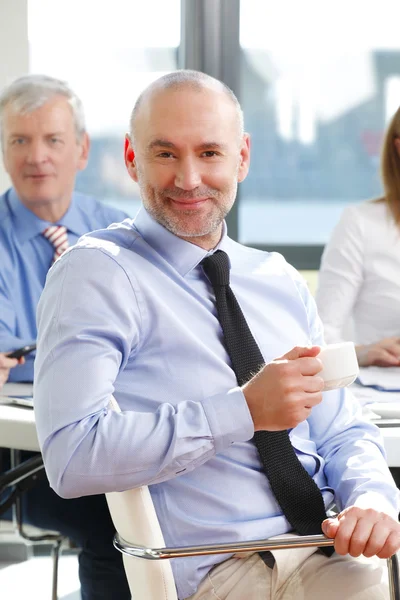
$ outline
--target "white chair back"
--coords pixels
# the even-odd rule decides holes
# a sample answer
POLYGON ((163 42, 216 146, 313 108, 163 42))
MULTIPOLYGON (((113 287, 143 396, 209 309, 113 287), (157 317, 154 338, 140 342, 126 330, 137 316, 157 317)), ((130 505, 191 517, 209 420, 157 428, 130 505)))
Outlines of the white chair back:
MULTIPOLYGON (((121 492, 114 492, 106 494, 109 509, 116 530, 122 538, 128 541, 132 540, 146 547, 154 547, 161 548, 166 546, 148 487, 142 487, 121 492)), ((130 557, 124 554, 123 557, 125 569, 131 593, 134 600, 178 600, 170 560, 154 561, 130 557)), ((120 412, 120 408, 112 396, 109 407, 113 410, 120 412)))
MULTIPOLYGON (((163 548, 165 544, 149 490, 146 486, 121 492, 114 492, 106 494, 108 505, 116 530, 127 541, 133 540, 146 547, 152 547, 163 548)), ((129 586, 134 600, 178 600, 171 566, 169 560, 149 560, 131 557, 124 554, 123 558, 129 586)))

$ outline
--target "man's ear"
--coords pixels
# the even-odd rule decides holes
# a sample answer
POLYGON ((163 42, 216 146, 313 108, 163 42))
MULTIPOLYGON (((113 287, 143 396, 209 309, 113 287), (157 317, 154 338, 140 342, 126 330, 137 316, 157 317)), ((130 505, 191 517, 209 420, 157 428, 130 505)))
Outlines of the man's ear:
POLYGON ((240 154, 240 161, 239 165, 237 178, 239 183, 243 181, 246 177, 248 173, 249 169, 250 161, 250 134, 245 133, 242 140, 240 154))
POLYGON ((138 181, 137 176, 137 171, 135 158, 135 154, 131 144, 130 136, 127 133, 125 137, 124 150, 124 154, 125 164, 129 174, 136 183, 138 181))
POLYGON ((88 133, 84 132, 82 135, 82 139, 80 142, 80 155, 78 159, 78 164, 77 168, 81 171, 85 169, 87 165, 89 156, 90 144, 90 139, 88 133))

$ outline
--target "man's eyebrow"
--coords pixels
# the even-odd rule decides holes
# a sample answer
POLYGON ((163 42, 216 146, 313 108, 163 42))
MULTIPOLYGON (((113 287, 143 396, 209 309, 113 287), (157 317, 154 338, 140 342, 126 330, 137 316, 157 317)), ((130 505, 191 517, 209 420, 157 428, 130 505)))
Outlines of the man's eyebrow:
MULTIPOLYGON (((15 138, 27 138, 31 137, 31 135, 26 133, 22 133, 14 132, 9 135, 10 139, 15 138)), ((65 135, 65 132, 60 130, 61 131, 56 131, 43 134, 45 135, 45 137, 61 136, 65 135)))
POLYGON ((211 142, 206 142, 201 144, 196 148, 199 150, 218 150, 224 149, 226 148, 226 144, 222 144, 217 142, 209 141, 211 142))
MULTIPOLYGON (((171 149, 177 149, 176 145, 169 141, 164 139, 154 139, 149 143, 148 148, 150 150, 156 147, 161 147, 171 149)), ((212 141, 211 141, 202 143, 195 148, 198 150, 210 150, 225 149, 227 145, 212 141)))
POLYGON ((172 148, 176 148, 176 146, 171 142, 167 140, 161 139, 153 139, 148 145, 148 149, 150 150, 156 147, 172 148))

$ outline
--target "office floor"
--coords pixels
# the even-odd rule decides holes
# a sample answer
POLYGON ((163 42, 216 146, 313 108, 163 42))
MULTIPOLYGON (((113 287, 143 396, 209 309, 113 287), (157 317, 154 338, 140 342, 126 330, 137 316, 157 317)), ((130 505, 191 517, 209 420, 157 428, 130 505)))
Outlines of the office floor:
MULTIPOLYGON (((0 594, 1 600, 51 600, 52 590, 52 577, 53 567, 49 546, 35 545, 35 551, 32 545, 25 545, 23 540, 16 534, 13 525, 6 521, 0 521, 0 594)), ((59 562, 59 575, 58 586, 59 600, 81 600, 78 573, 78 561, 76 553, 67 548, 61 556, 59 562)), ((39 533, 36 529, 28 527, 27 532, 32 535, 39 533)))
MULTIPOLYGON (((52 562, 50 557, 34 557, 22 562, 14 563, 0 562, 0 587, 2 600, 51 600, 52 562)), ((61 558, 59 566, 59 581, 58 586, 59 600, 81 600, 79 589, 78 568, 77 556, 65 556, 61 558)))
MULTIPOLYGON (((0 600, 51 600, 52 594, 52 583, 53 563, 50 555, 51 549, 50 544, 32 544, 23 540, 16 532, 14 525, 8 521, 0 520, 0 600)), ((81 600, 78 572, 78 563, 77 552, 66 547, 59 560, 58 591, 59 600, 81 600)), ((28 535, 36 535, 44 532, 26 525, 25 530, 28 535)))

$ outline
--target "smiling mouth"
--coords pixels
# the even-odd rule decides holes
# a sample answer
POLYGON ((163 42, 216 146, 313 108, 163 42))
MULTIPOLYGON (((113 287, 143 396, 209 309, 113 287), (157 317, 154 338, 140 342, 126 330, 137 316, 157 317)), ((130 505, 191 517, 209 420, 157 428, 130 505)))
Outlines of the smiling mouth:
POLYGON ((169 198, 173 205, 182 208, 188 209, 193 208, 197 208, 207 202, 208 198, 197 198, 183 199, 179 199, 169 198))

